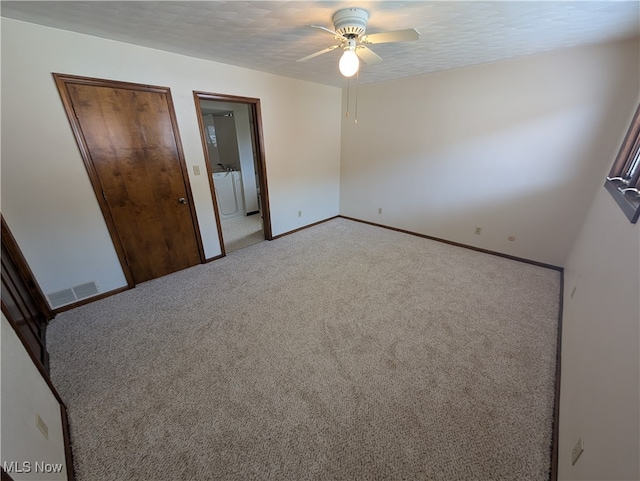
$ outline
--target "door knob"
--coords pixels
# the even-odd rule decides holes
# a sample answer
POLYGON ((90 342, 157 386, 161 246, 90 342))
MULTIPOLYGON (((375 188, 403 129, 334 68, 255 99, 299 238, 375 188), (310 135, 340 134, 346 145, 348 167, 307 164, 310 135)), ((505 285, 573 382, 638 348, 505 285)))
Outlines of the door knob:
POLYGON ((187 204, 187 200, 183 197, 181 198, 179 198, 178 201, 180 204, 187 204))

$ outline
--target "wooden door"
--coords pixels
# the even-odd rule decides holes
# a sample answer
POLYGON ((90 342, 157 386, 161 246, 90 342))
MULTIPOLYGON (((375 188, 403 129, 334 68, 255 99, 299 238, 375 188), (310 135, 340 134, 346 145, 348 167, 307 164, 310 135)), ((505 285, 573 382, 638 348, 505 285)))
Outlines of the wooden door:
POLYGON ((56 75, 56 81, 90 174, 108 224, 115 231, 114 242, 126 270, 130 271, 130 282, 137 283, 162 276, 201 263, 202 247, 190 190, 186 178, 186 170, 180 145, 169 91, 165 88, 56 75))

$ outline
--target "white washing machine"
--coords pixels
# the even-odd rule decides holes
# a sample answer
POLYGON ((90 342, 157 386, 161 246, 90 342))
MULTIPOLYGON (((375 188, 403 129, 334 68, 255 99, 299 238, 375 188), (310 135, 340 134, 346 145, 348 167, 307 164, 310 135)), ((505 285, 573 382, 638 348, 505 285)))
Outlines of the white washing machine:
POLYGON ((214 185, 219 214, 221 220, 243 216, 246 214, 244 206, 244 199, 241 172, 237 171, 230 171, 226 172, 217 172, 213 174, 214 185))

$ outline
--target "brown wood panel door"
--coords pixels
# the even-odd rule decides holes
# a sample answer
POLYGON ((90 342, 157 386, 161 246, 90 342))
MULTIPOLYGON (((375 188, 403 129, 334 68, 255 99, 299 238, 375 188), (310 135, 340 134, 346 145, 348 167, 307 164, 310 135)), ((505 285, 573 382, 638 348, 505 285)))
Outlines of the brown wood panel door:
POLYGON ((103 209, 107 209, 121 245, 125 262, 129 267, 133 282, 137 283, 162 276, 200 263, 202 249, 190 190, 186 179, 184 163, 168 89, 122 84, 114 82, 84 81, 75 79, 65 80, 61 94, 73 113, 72 124, 85 158, 85 163, 90 162, 97 180, 93 182, 103 209))

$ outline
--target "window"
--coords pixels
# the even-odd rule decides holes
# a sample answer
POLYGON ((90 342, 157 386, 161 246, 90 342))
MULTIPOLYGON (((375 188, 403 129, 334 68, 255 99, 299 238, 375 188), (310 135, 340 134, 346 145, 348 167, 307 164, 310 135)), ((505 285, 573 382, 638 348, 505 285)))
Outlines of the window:
POLYGON ((605 184, 605 186, 627 217, 632 223, 636 223, 640 215, 640 106, 638 106, 631 125, 628 131, 605 184))

